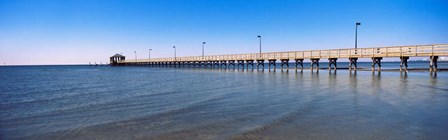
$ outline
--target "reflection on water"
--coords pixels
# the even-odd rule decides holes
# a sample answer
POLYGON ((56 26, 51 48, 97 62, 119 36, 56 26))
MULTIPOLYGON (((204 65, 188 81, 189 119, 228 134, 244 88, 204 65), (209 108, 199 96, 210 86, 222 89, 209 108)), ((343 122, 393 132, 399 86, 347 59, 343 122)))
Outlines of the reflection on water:
POLYGON ((1 139, 27 138, 42 139, 212 139, 348 139, 441 139, 447 138, 446 127, 448 123, 448 74, 443 72, 435 73, 421 72, 411 72, 407 73, 391 72, 351 71, 346 70, 330 71, 325 70, 313 71, 308 70, 298 71, 270 71, 191 69, 148 68, 140 67, 123 67, 51 66, 49 67, 10 67, 1 70, 0 97, 0 133, 1 139))
POLYGON ((430 72, 430 76, 433 78, 437 78, 437 72, 430 72))

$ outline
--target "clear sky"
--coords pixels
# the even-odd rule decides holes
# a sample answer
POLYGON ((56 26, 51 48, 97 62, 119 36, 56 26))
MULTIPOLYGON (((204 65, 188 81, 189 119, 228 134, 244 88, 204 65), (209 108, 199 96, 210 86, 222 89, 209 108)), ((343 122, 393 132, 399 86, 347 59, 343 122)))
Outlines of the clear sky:
POLYGON ((395 45, 406 45, 448 43, 448 0, 286 0, 108 0, 0 0, 0 62, 12 65, 35 64, 85 64, 89 62, 105 63, 109 61, 108 57, 116 53, 122 53, 130 58, 134 58, 134 51, 137 51, 138 58, 148 58, 148 49, 152 48, 151 57, 173 57, 173 45, 177 46, 177 56, 184 56, 201 55, 201 42, 206 41, 206 55, 217 54, 251 53, 258 52, 258 42, 257 35, 262 35, 263 51, 309 50, 314 49, 349 48, 354 47, 355 22, 361 22, 358 32, 358 47, 373 47, 395 45))

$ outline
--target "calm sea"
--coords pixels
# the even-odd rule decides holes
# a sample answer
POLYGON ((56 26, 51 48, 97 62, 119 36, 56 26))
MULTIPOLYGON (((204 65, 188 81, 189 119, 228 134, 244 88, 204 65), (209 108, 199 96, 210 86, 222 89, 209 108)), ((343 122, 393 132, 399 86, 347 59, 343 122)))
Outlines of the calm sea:
MULTIPOLYGON (((285 72, 197 69, 152 68, 142 67, 75 66, 17 66, 13 67, 0 67, 0 139, 262 139, 428 139, 448 139, 448 72, 431 73, 427 71, 411 71, 407 74, 394 71, 375 72, 367 71, 352 72, 345 70, 339 70, 335 73, 326 70, 297 72, 293 71, 285 72)), ((410 63, 410 67, 428 68, 427 63, 415 64, 410 63)), ((398 68, 399 63, 390 63, 390 68, 398 68)), ((361 65, 369 69, 370 62, 361 65)), ((389 68, 387 62, 383 68, 389 68)), ((443 63, 439 66, 447 68, 443 63)))

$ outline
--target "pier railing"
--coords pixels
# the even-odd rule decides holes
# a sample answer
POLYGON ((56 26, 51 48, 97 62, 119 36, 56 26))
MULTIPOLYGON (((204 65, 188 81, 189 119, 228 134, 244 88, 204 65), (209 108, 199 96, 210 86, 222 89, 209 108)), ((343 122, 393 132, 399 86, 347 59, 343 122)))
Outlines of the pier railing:
POLYGON ((291 60, 298 59, 311 59, 334 58, 361 58, 384 57, 407 57, 444 56, 448 56, 448 44, 436 44, 432 45, 424 45, 402 46, 381 47, 369 48, 360 48, 356 49, 352 48, 342 49, 318 50, 297 51, 277 52, 256 53, 240 54, 217 55, 199 56, 192 56, 160 58, 143 59, 139 59, 135 60, 130 59, 122 61, 119 61, 119 63, 146 62, 163 62, 202 61, 217 61, 240 60, 278 60, 287 59, 291 60))

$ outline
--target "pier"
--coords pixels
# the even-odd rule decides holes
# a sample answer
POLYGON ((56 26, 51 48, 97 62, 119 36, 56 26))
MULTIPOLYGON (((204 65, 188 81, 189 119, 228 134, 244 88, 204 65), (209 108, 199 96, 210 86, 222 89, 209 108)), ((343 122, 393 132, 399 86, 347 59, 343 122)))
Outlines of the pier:
POLYGON ((305 60, 309 60, 311 63, 311 70, 319 70, 319 62, 322 58, 328 60, 328 70, 337 70, 337 65, 336 64, 337 60, 346 59, 349 61, 349 70, 357 70, 357 62, 359 58, 369 58, 372 60, 371 71, 381 71, 381 62, 383 58, 400 58, 400 71, 408 71, 408 59, 411 57, 428 57, 430 61, 429 64, 429 71, 437 71, 437 62, 439 57, 444 56, 448 56, 448 44, 434 44, 432 45, 391 46, 385 47, 363 48, 352 48, 340 49, 318 50, 296 51, 274 52, 253 53, 241 54, 213 55, 201 56, 189 56, 177 57, 157 58, 126 60, 124 55, 117 54, 111 57, 110 58, 110 66, 138 66, 161 67, 174 67, 179 68, 183 67, 190 68, 205 68, 228 69, 251 69, 264 70, 266 64, 269 71, 276 71, 276 62, 280 61, 281 68, 282 72, 284 68, 288 71, 290 61, 295 61, 295 70, 303 70, 303 65, 305 60))

